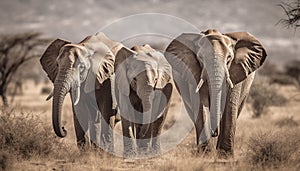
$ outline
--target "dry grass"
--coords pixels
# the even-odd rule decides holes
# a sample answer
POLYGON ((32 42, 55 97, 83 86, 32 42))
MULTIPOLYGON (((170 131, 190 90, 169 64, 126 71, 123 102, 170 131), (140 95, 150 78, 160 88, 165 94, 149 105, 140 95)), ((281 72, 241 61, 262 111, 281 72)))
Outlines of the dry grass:
MULTIPOLYGON (((9 110, 1 110, 0 119, 0 167, 10 170, 105 170, 176 170, 174 171, 201 170, 207 171, 214 170, 300 170, 299 150, 300 146, 299 140, 300 135, 297 131, 300 126, 294 123, 299 123, 300 117, 297 113, 300 109, 297 101, 287 101, 284 107, 274 107, 268 106, 271 114, 265 114, 265 109, 260 118, 252 119, 252 103, 247 104, 237 122, 237 128, 235 142, 235 158, 230 160, 221 160, 217 158, 215 147, 216 143, 216 138, 212 143, 212 151, 206 154, 197 152, 197 147, 195 147, 195 131, 193 130, 182 142, 169 152, 158 157, 146 159, 134 160, 125 159, 110 155, 100 150, 90 149, 80 152, 76 147, 72 117, 69 100, 65 100, 63 121, 69 132, 68 136, 64 139, 56 138, 52 130, 51 121, 51 102, 45 102, 44 100, 47 95, 39 95, 43 86, 41 86, 37 89, 30 89, 21 96, 16 97, 16 101, 23 109, 17 108, 9 110)), ((297 90, 293 87, 275 87, 280 95, 284 94, 286 98, 290 96, 297 90)), ((173 98, 170 113, 176 112, 180 98, 176 94, 173 98)), ((175 117, 170 115, 164 130, 173 124, 175 117)), ((28 83, 27 88, 33 85, 28 83)))
POLYGON ((20 113, 14 111, 14 109, 2 109, 0 116, 0 145, 1 149, 4 149, 23 158, 29 158, 33 156, 40 156, 42 157, 52 155, 57 155, 60 150, 61 144, 58 140, 53 134, 49 134, 49 130, 53 129, 49 125, 45 125, 42 120, 35 116, 29 113, 20 112, 20 113))
POLYGON ((290 129, 278 130, 274 132, 269 131, 256 134, 251 137, 249 141, 249 160, 254 164, 264 167, 271 167, 275 168, 292 165, 296 165, 300 160, 299 154, 300 152, 300 132, 296 129, 292 129, 288 128, 290 129))

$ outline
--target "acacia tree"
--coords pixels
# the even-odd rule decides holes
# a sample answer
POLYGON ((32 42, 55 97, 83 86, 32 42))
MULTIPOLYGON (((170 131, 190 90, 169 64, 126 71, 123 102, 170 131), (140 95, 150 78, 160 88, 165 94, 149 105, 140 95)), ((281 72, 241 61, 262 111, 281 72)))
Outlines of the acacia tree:
POLYGON ((283 2, 278 6, 282 7, 286 14, 288 18, 286 19, 281 19, 280 21, 288 27, 294 27, 295 29, 299 27, 300 27, 300 0, 292 0, 292 1, 288 3, 283 2))
POLYGON ((4 106, 8 106, 7 95, 8 86, 11 82, 13 77, 17 71, 19 67, 23 65, 26 62, 32 59, 41 56, 42 48, 49 40, 40 38, 41 34, 39 33, 21 33, 23 34, 5 35, 0 35, 0 95, 2 99, 4 106))

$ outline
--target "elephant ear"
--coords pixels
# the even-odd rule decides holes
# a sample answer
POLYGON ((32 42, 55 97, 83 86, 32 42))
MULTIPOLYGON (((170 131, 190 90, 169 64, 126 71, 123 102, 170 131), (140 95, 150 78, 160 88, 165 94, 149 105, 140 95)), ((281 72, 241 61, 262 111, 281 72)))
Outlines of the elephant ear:
POLYGON ((182 78, 189 82, 195 82, 193 81, 199 82, 201 73, 203 67, 201 63, 197 60, 197 55, 196 57, 197 51, 196 42, 203 37, 202 36, 201 34, 189 33, 183 33, 172 41, 168 46, 164 54, 168 62, 170 63, 174 70, 175 70, 182 74, 182 78), (192 78, 191 76, 192 73, 192 78))
POLYGON ((240 82, 246 78, 249 74, 253 72, 257 69, 263 64, 265 60, 267 55, 265 50, 261 43, 252 35, 246 32, 235 32, 226 34, 225 35, 232 39, 234 43, 234 59, 229 70, 230 77, 234 85, 240 82))
MULTIPOLYGON (((91 70, 90 70, 96 77, 98 82, 101 84, 107 79, 112 77, 114 70, 115 55, 111 52, 110 47, 107 46, 102 40, 102 35, 99 35, 95 34, 97 35, 89 36, 83 40, 80 44, 81 45, 87 48, 88 51, 90 56, 91 66, 91 70)), ((85 92, 91 92, 95 88, 93 84, 85 84, 85 92)), ((94 80, 90 74, 87 81, 92 81, 94 80)), ((106 38, 108 42, 108 38, 106 37, 106 38)))
POLYGON ((156 51, 154 52, 150 52, 151 56, 155 56, 157 57, 158 71, 157 84, 156 82, 155 88, 162 89, 169 83, 171 82, 172 78, 172 68, 162 53, 156 51))
POLYGON ((116 87, 123 95, 128 96, 129 96, 130 91, 130 87, 129 82, 127 76, 127 63, 126 59, 131 56, 135 54, 135 52, 125 47, 123 47, 117 52, 114 66, 115 72, 116 87))
POLYGON ((54 82, 55 78, 56 78, 58 65, 57 60, 56 60, 59 54, 60 50, 64 45, 68 44, 72 43, 71 42, 64 40, 60 39, 56 39, 48 46, 46 50, 42 56, 40 60, 42 67, 51 81, 54 82))

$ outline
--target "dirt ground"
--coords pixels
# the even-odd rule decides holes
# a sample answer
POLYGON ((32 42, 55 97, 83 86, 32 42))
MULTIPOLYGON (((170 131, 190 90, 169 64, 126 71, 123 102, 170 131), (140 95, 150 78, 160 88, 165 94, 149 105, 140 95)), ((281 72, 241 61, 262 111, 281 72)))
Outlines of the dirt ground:
MULTIPOLYGON (((211 154, 203 156, 195 151, 195 133, 193 129, 181 143, 168 152, 160 156, 146 159, 140 159, 136 160, 130 159, 125 159, 107 154, 100 154, 91 152, 71 161, 63 160, 58 160, 54 158, 43 158, 35 157, 17 162, 13 168, 16 170, 242 170, 252 170, 247 161, 248 146, 249 138, 254 135, 261 132, 272 132, 282 129, 274 124, 275 122, 284 118, 291 117, 300 124, 300 90, 292 86, 277 86, 276 89, 289 100, 284 106, 276 107, 271 107, 259 118, 252 118, 252 110, 249 104, 246 105, 238 119, 235 140, 235 155, 234 159, 226 160, 220 160, 216 158, 215 150, 211 154)), ((47 124, 51 124, 51 101, 46 101, 47 94, 41 94, 41 89, 45 87, 51 88, 51 84, 40 84, 36 85, 32 82, 28 82, 23 86, 24 91, 22 95, 15 96, 14 105, 19 107, 24 111, 29 112, 40 117, 47 124)), ((75 137, 74 132, 71 105, 69 95, 65 100, 63 107, 63 122, 68 132, 68 136, 60 141, 69 144, 71 148, 76 149, 75 137)), ((181 100, 179 95, 175 92, 172 97, 172 102, 165 128, 167 128, 168 124, 178 116, 173 114, 181 110, 181 100)), ((116 129, 120 132, 120 124, 118 124, 116 129)), ((49 130, 49 134, 54 134, 53 130, 49 130)), ((293 166, 290 168, 297 168, 293 166)), ((179 113, 183 115, 184 113, 179 113)))

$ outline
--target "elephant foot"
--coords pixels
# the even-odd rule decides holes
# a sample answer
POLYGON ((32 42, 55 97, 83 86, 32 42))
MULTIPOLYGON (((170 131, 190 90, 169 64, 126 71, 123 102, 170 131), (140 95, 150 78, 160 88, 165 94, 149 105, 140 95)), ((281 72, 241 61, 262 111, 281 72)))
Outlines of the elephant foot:
POLYGON ((87 144, 86 140, 84 137, 83 139, 77 140, 77 146, 80 151, 85 151, 85 150, 87 147, 86 148, 87 144))
POLYGON ((161 154, 161 148, 160 143, 156 142, 157 143, 153 142, 151 149, 151 153, 157 155, 157 154, 161 154))
POLYGON ((209 155, 212 151, 213 148, 211 143, 207 142, 204 143, 196 145, 195 149, 194 147, 193 153, 197 155, 209 155))
POLYGON ((234 158, 234 154, 232 150, 228 150, 218 149, 217 156, 219 159, 233 159, 234 158))
POLYGON ((138 155, 137 154, 135 150, 125 150, 123 153, 123 157, 126 158, 134 158, 138 155))

